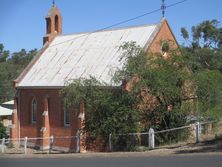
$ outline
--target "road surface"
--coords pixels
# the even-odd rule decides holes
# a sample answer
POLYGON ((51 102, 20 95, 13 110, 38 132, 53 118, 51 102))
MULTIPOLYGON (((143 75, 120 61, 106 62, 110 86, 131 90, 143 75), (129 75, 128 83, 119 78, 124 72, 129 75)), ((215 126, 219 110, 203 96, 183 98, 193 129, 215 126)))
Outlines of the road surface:
POLYGON ((206 154, 200 155, 196 154, 192 155, 181 155, 159 156, 124 156, 120 157, 114 156, 108 156, 80 157, 73 156, 65 157, 67 156, 59 157, 51 157, 41 158, 42 157, 35 158, 31 157, 15 158, 0 157, 0 167, 222 167, 222 155, 212 154, 206 154))

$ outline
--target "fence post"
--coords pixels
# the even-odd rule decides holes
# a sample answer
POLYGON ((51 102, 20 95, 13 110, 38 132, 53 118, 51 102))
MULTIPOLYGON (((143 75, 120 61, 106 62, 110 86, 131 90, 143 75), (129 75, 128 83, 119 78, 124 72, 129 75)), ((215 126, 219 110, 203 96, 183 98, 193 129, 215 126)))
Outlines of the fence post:
POLYGON ((28 137, 25 137, 24 140, 24 153, 27 154, 27 143, 28 137))
POLYGON ((76 134, 76 152, 78 152, 79 154, 80 150, 80 131, 78 130, 76 134))
POLYGON ((200 129, 201 131, 200 127, 200 123, 198 122, 196 122, 196 129, 195 127, 196 133, 196 143, 198 143, 200 139, 200 134, 201 133, 200 129))
POLYGON ((52 151, 52 149, 54 138, 54 136, 50 136, 50 137, 49 141, 50 139, 49 144, 49 153, 53 152, 52 151))
POLYGON ((110 132, 109 137, 109 149, 111 153, 112 151, 112 134, 110 132))
POLYGON ((155 138, 154 140, 155 137, 154 130, 155 129, 151 128, 149 130, 149 149, 154 149, 155 147, 155 138))
POLYGON ((1 152, 4 153, 5 151, 5 138, 2 139, 1 148, 1 152))

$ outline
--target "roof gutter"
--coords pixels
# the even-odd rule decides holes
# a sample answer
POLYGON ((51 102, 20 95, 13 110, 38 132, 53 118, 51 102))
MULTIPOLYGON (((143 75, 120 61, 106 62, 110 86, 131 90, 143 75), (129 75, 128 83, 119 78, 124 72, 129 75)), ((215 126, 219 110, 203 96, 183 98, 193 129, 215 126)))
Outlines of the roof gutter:
POLYGON ((66 86, 17 86, 16 88, 17 90, 26 89, 61 89, 66 86))

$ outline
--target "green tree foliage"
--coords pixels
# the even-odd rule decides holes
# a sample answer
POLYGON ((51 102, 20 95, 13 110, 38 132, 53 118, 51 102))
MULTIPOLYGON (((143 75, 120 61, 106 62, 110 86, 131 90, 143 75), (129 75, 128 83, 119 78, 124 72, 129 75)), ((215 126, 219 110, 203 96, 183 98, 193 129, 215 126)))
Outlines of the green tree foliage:
POLYGON ((7 136, 6 129, 0 121, 0 139, 8 137, 7 136))
POLYGON ((85 105, 86 118, 85 123, 85 130, 92 136, 96 136, 100 135, 106 138, 108 137, 110 133, 124 133, 135 132, 137 129, 138 120, 138 116, 137 112, 133 107, 135 103, 134 98, 127 92, 119 88, 111 88, 100 82, 96 79, 92 77, 93 78, 87 79, 79 79, 75 80, 68 86, 62 89, 61 94, 65 106, 70 108, 71 107, 75 108, 75 106, 81 104, 79 103, 84 103, 85 105))
MULTIPOLYGON (((219 21, 218 21, 214 19, 212 20, 208 20, 204 21, 196 26, 193 26, 191 30, 192 30, 192 36, 191 43, 194 48, 199 48, 203 47, 217 49, 215 48, 220 48, 222 44, 222 28, 220 27, 219 26, 219 21)), ((189 39, 189 35, 188 31, 184 28, 181 28, 181 32, 184 39, 189 39)))
POLYGON ((9 51, 5 51, 4 48, 3 44, 0 43, 0 64, 2 62, 6 62, 6 61, 9 56, 9 51))
POLYGON ((120 133, 129 132, 135 130, 147 131, 151 126, 158 130, 181 126, 185 125, 191 116, 200 119, 210 120, 221 117, 222 97, 222 76, 221 72, 222 66, 221 31, 216 20, 206 21, 192 28, 191 36, 185 28, 182 29, 182 36, 189 42, 192 36, 190 45, 183 46, 178 50, 168 49, 168 56, 164 57, 160 54, 148 54, 133 42, 127 43, 120 48, 122 55, 120 59, 123 63, 123 67, 117 71, 113 77, 113 81, 117 84, 128 83, 128 92, 124 91, 121 87, 111 88, 95 79, 96 78, 75 80, 73 83, 67 85, 61 92, 64 102, 67 107, 71 107, 83 101, 86 105, 86 131, 96 135, 102 135, 106 136, 110 133, 120 133))
MULTIPOLYGON (((191 35, 192 39, 188 46, 183 46, 182 49, 183 56, 186 58, 186 63, 189 70, 191 74, 191 80, 195 88, 196 97, 195 101, 196 105, 193 109, 196 114, 201 118, 216 118, 221 117, 222 99, 222 44, 222 28, 218 26, 220 21, 214 20, 210 21, 204 21, 196 26, 192 27, 191 35)), ((182 35, 184 38, 184 30, 181 29, 182 35)))
POLYGON ((115 81, 119 82, 127 78, 127 82, 131 82, 135 77, 138 81, 134 83, 131 92, 136 98, 138 108, 140 116, 140 120, 143 126, 141 130, 148 130, 151 126, 157 129, 164 129, 184 125, 186 120, 185 117, 185 113, 181 111, 182 102, 185 97, 184 85, 186 80, 189 76, 189 73, 185 65, 185 62, 182 56, 178 56, 178 52, 174 51, 171 52, 171 56, 169 58, 165 58, 159 54, 154 55, 145 53, 143 49, 133 43, 127 43, 122 47, 123 51, 123 59, 125 60, 124 67, 116 73, 114 77, 115 81))
POLYGON ((26 52, 23 48, 21 51, 14 53, 10 54, 10 52, 5 50, 3 44, 0 44, 0 103, 4 102, 8 100, 11 100, 14 96, 15 91, 14 90, 12 81, 18 77, 18 76, 23 70, 31 60, 33 57, 37 52, 37 50, 36 49, 30 50, 32 51, 26 52))

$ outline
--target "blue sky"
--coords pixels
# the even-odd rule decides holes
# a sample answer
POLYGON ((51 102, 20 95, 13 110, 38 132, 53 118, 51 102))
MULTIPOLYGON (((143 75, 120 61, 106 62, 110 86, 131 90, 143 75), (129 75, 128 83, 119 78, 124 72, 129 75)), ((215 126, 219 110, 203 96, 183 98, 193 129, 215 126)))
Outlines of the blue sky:
MULTIPOLYGON (((161 0, 56 0, 56 4, 59 8, 63 17, 63 34, 67 34, 79 32, 92 31, 108 26, 113 24, 136 16, 160 8, 161 0)), ((40 49, 42 46, 42 38, 45 33, 45 17, 52 4, 52 0, 0 0, 0 43, 4 43, 5 49, 15 52, 20 50, 23 48, 27 50, 35 48, 40 49)), ((204 20, 212 19, 216 19, 222 23, 222 0, 186 0, 188 1, 170 8, 166 9, 166 17, 179 43, 183 43, 180 33, 180 28, 185 27, 188 29, 204 20)), ((161 19, 161 12, 157 12, 131 22, 121 25, 121 27, 133 25, 139 25, 155 23, 159 22, 161 19)), ((166 6, 181 0, 165 0, 166 6)))

